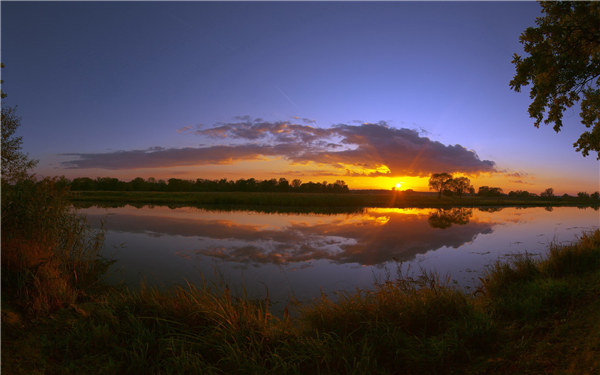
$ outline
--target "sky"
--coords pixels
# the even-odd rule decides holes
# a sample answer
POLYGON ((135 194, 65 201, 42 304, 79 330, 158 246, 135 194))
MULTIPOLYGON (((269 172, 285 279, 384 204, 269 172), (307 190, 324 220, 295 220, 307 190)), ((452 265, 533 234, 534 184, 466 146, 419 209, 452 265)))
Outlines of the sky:
POLYGON ((390 189, 400 183, 403 189, 426 190, 431 173, 447 172, 468 177, 476 188, 485 185, 538 193, 551 186, 556 194, 600 191, 600 165, 593 155, 584 157, 571 146, 584 130, 577 106, 566 111, 563 130, 556 134, 549 125, 536 129, 528 115, 529 87, 517 94, 508 86, 516 70, 511 62, 514 53, 523 54, 518 36, 542 14, 536 2, 46 2, 1 2, 1 48, 3 91, 9 94, 2 105, 15 105, 23 123, 17 133, 23 137, 23 150, 39 162, 35 172, 38 176, 94 177, 109 176, 128 181, 136 177, 197 179, 282 178, 306 181, 345 181, 351 189, 390 189))

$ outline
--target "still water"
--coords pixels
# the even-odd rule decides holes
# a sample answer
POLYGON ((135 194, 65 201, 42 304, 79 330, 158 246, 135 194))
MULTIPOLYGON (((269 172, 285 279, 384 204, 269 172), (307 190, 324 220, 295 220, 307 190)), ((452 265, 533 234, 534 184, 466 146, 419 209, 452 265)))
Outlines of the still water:
POLYGON ((467 290, 478 287, 478 279, 489 265, 525 252, 538 256, 545 254, 550 243, 567 243, 575 240, 582 231, 600 228, 600 213, 590 208, 556 207, 551 209, 506 207, 499 209, 457 208, 445 210, 369 208, 356 213, 321 214, 264 213, 252 211, 216 211, 187 207, 182 208, 125 206, 118 208, 91 207, 79 210, 94 228, 103 225, 106 235, 103 254, 117 260, 107 276, 109 282, 123 282, 132 286, 140 285, 140 281, 159 287, 186 283, 223 282, 238 294, 244 290, 252 298, 265 298, 267 289, 271 300, 283 305, 292 296, 302 301, 314 299, 325 293, 372 288, 374 284, 396 276, 398 267, 417 276, 421 269, 449 276, 453 283, 467 290))

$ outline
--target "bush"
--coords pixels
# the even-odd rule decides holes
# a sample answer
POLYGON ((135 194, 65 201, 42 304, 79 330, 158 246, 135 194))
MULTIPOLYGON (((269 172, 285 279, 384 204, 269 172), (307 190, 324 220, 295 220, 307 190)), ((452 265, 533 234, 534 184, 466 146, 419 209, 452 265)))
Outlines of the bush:
POLYGON ((73 303, 79 298, 85 297, 86 289, 94 285, 110 263, 98 257, 103 241, 103 233, 91 231, 84 218, 74 212, 68 200, 69 191, 54 179, 45 179, 38 182, 28 179, 12 184, 2 183, 2 292, 7 294, 14 304, 24 309, 28 315, 36 316, 73 303))

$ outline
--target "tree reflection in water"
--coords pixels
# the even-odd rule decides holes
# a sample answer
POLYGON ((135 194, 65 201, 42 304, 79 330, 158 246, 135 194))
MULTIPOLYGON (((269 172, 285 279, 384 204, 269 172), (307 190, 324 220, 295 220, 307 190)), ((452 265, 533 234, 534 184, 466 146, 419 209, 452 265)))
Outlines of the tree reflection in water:
POLYGON ((472 208, 466 208, 462 207, 460 208, 442 209, 438 209, 429 216, 428 221, 430 226, 436 228, 445 229, 450 227, 454 224, 463 225, 468 223, 473 214, 472 208))

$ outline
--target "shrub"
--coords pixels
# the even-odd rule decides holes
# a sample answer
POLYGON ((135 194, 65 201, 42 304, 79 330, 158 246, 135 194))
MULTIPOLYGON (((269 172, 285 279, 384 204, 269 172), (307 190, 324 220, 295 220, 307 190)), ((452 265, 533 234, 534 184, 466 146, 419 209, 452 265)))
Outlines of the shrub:
POLYGON ((2 291, 8 295, 15 304, 21 306, 28 314, 37 315, 46 313, 54 309, 66 306, 85 296, 87 288, 92 287, 110 263, 98 256, 103 242, 103 233, 91 231, 84 218, 76 214, 68 201, 68 190, 54 179, 45 179, 38 182, 28 179, 12 184, 2 183, 2 291))

